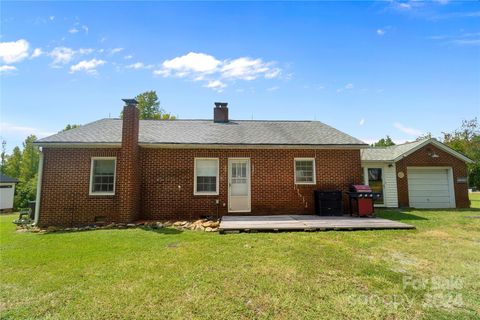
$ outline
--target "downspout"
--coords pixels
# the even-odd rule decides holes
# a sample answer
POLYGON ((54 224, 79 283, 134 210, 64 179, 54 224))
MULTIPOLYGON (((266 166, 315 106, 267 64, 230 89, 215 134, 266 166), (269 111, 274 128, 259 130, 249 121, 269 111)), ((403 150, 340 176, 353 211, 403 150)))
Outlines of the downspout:
POLYGON ((37 178, 37 184, 36 199, 35 212, 34 221, 34 225, 38 225, 39 219, 40 210, 41 196, 41 189, 42 183, 43 169, 44 155, 41 148, 39 148, 39 153, 40 151, 39 158, 39 164, 37 178))

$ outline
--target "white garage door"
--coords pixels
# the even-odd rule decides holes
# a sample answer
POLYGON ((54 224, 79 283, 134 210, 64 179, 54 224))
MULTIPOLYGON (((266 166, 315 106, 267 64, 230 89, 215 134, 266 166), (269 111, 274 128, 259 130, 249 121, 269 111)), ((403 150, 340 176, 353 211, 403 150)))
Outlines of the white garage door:
POLYGON ((408 179, 409 203, 411 207, 420 208, 450 208, 455 207, 454 194, 450 182, 450 169, 422 168, 408 168, 408 179))

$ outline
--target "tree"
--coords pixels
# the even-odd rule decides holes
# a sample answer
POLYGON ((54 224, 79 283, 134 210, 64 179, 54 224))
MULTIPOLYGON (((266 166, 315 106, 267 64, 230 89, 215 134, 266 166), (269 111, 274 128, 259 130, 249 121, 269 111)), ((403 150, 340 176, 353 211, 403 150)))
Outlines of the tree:
POLYGON ((38 171, 39 157, 39 151, 37 146, 33 145, 33 142, 37 140, 37 137, 34 135, 29 135, 25 140, 23 144, 23 148, 21 165, 20 172, 20 179, 27 181, 31 179, 36 175, 38 171))
POLYGON ((30 135, 25 140, 23 144, 23 152, 17 145, 13 150, 11 155, 4 157, 6 158, 4 168, 3 168, 6 175, 18 179, 18 183, 15 190, 14 203, 14 209, 26 208, 29 200, 34 200, 36 196, 37 178, 37 174, 39 162, 39 152, 38 147, 33 144, 37 139, 35 135, 30 135))
POLYGON ((155 91, 147 91, 138 95, 137 95, 136 99, 138 103, 139 115, 140 119, 160 119, 163 111, 160 107, 160 102, 158 101, 158 97, 155 91))
POLYGON ((0 157, 0 173, 4 174, 5 173, 6 157, 6 141, 4 140, 2 140, 1 152, 0 157))
POLYGON ((431 132, 429 132, 424 134, 423 134, 419 136, 414 140, 417 141, 418 141, 426 139, 431 139, 432 137, 432 136, 431 132))
POLYGON ((391 138, 391 137, 387 135, 386 138, 383 138, 378 141, 377 142, 372 144, 373 147, 386 147, 390 146, 395 145, 395 144, 391 138))
POLYGON ((76 124, 67 124, 65 128, 58 132, 62 132, 77 128, 81 126, 82 125, 76 124))
POLYGON ((22 153, 19 147, 17 145, 13 150, 11 155, 6 156, 6 161, 4 171, 5 174, 11 177, 18 178, 20 177, 21 164, 22 160, 22 153))
POLYGON ((470 120, 463 120, 460 128, 455 130, 452 132, 443 132, 443 141, 446 145, 472 159, 474 163, 468 165, 470 186, 475 186, 480 189, 480 127, 477 118, 470 120))
MULTIPOLYGON (((165 120, 173 120, 177 118, 171 114, 166 112, 160 107, 160 103, 157 96, 156 91, 152 90, 153 91, 147 91, 137 95, 135 99, 136 99, 138 103, 137 107, 139 110, 139 118, 142 119, 165 120)), ((123 110, 121 116, 123 119, 123 110)))

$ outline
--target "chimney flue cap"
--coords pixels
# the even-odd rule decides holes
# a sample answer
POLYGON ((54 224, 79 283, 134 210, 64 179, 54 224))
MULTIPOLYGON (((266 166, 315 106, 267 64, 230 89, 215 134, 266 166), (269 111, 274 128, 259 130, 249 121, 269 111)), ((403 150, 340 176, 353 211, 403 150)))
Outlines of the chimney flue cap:
POLYGON ((122 101, 124 101, 126 106, 130 106, 131 105, 135 106, 138 105, 138 101, 135 99, 122 99, 122 101))
POLYGON ((216 102, 214 103, 217 108, 227 108, 228 104, 227 102, 216 102))

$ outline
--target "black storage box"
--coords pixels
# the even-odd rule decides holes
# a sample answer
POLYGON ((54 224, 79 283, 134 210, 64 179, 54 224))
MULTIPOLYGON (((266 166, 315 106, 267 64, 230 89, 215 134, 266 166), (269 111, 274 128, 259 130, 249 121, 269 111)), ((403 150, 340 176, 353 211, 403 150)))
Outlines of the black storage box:
POLYGON ((338 216, 343 215, 343 207, 342 192, 337 190, 332 191, 314 190, 315 214, 322 216, 338 216))

